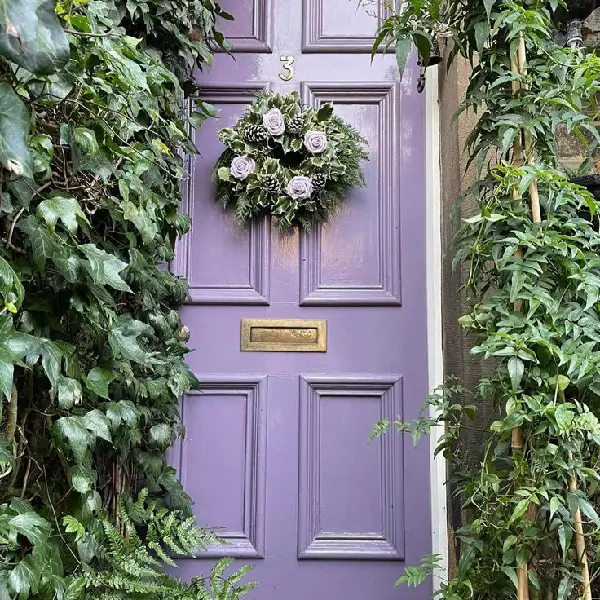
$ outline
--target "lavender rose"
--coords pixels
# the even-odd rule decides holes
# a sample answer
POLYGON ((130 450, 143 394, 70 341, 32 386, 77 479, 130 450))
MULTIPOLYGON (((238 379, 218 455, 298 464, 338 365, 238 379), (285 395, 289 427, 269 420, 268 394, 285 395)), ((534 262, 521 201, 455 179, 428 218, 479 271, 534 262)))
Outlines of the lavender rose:
POLYGON ((305 176, 294 176, 288 183, 286 187, 286 192, 292 199, 296 200, 309 199, 313 192, 313 185, 311 179, 305 176))
POLYGON ((255 161, 250 157, 246 155, 242 155, 234 158, 231 165, 230 170, 232 176, 236 179, 241 180, 245 180, 248 176, 254 172, 255 168, 255 161))
POLYGON ((327 144, 327 137, 323 132, 311 130, 306 133, 304 140, 304 145, 308 151, 314 154, 318 154, 323 153, 325 149, 327 144))
POLYGON ((272 108, 263 115, 263 123, 268 133, 273 136, 278 136, 282 135, 285 131, 285 121, 283 116, 280 110, 276 108, 272 108))

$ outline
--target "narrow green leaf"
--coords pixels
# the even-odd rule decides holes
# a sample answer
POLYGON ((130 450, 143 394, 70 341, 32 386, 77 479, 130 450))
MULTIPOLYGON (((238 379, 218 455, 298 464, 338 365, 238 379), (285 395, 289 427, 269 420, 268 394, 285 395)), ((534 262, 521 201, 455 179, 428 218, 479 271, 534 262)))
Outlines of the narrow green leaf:
POLYGON ((396 60, 400 76, 402 80, 406 66, 412 45, 412 41, 410 37, 402 37, 396 40, 395 47, 395 52, 396 60))
POLYGON ((508 360, 508 370, 511 381, 512 388, 514 392, 518 392, 524 373, 524 362, 514 355, 508 360))
POLYGON ((570 595, 571 591, 573 587, 573 582, 569 576, 565 575, 560 582, 558 588, 557 600, 566 600, 570 595))
POLYGON ((496 1, 497 0, 483 0, 484 5, 487 15, 488 19, 490 18, 492 9, 496 1))
POLYGON ((485 43, 489 36, 490 31, 490 27, 488 23, 483 21, 475 22, 474 29, 474 33, 477 51, 481 54, 483 51, 485 43))

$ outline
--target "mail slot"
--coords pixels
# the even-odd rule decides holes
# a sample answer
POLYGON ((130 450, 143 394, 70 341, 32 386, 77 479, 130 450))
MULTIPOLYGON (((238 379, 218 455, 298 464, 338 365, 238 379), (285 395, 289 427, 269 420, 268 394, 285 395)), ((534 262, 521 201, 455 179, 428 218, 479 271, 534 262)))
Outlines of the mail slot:
POLYGON ((241 319, 241 350, 245 352, 327 352, 326 320, 279 320, 257 319, 241 319))

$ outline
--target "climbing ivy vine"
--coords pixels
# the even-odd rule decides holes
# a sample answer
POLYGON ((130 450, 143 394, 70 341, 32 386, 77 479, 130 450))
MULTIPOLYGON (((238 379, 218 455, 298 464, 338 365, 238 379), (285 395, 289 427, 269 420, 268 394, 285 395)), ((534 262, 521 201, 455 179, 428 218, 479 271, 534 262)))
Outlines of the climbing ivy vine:
MULTIPOLYGON (((473 70, 462 109, 476 114, 477 122, 467 141, 468 164, 476 166, 477 180, 462 198, 476 205, 475 215, 464 220, 458 236, 456 261, 466 272, 464 287, 470 309, 459 321, 475 341, 470 352, 489 361, 492 375, 481 379, 476 389, 469 391, 470 403, 458 402, 467 392, 459 388, 443 388, 429 400, 439 416, 395 425, 398 430, 412 432, 417 440, 434 422, 447 425, 438 450, 453 460, 452 446, 459 438, 463 420, 484 401, 492 401, 495 411, 483 457, 475 469, 451 465, 456 492, 462 503, 464 524, 456 533, 461 545, 457 570, 438 592, 446 600, 524 598, 557 599, 597 597, 600 590, 600 519, 597 512, 600 478, 600 264, 599 202, 585 189, 574 184, 558 160, 557 141, 560 135, 574 135, 587 150, 588 159, 581 165, 581 172, 588 172, 600 139, 596 127, 600 86, 600 58, 593 53, 554 44, 554 12, 560 2, 496 0, 406 0, 403 13, 394 13, 382 24, 376 46, 394 44, 401 72, 404 66, 414 41, 426 65, 435 41, 445 42, 451 61, 459 56, 469 61, 473 70)), ((408 568, 399 583, 419 584, 436 565, 436 560, 426 556, 423 566, 408 568)))
POLYGON ((216 20, 231 18, 212 0, 57 0, 0 0, 0 539, 0 599, 220 599, 240 597, 252 586, 238 583, 248 568, 226 576, 227 560, 216 565, 210 578, 185 583, 167 574, 162 566, 173 565, 173 554, 191 555, 216 539, 198 527, 191 516, 190 502, 163 455, 180 431, 177 399, 196 383, 184 361, 188 334, 175 309, 186 297, 186 283, 160 267, 173 258, 175 240, 188 229, 188 219, 178 212, 181 182, 185 175, 181 155, 195 152, 189 132, 214 112, 198 99, 189 114, 182 114, 183 102, 198 96, 192 69, 209 64, 214 48, 226 45, 216 20))

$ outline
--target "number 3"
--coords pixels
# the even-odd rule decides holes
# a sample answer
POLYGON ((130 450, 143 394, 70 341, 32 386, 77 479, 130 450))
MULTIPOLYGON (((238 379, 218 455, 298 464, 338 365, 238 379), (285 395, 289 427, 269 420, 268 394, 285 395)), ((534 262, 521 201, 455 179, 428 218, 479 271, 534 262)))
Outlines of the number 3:
POLYGON ((282 67, 285 73, 279 73, 279 77, 284 81, 289 81, 293 79, 294 75, 294 70, 293 65, 295 60, 293 56, 281 56, 280 60, 283 64, 282 67))

